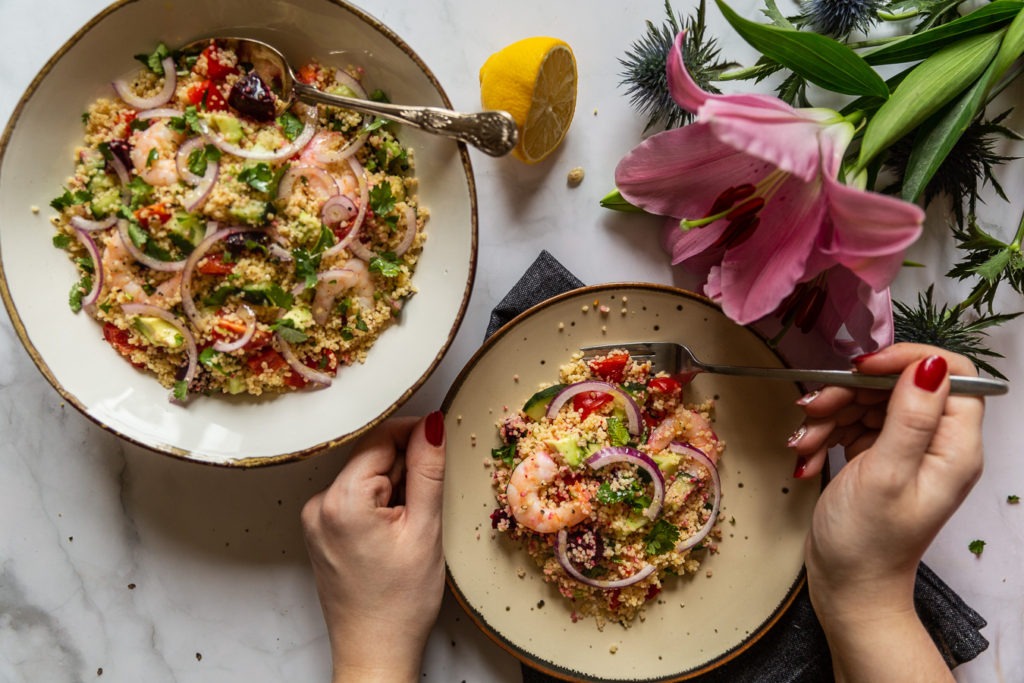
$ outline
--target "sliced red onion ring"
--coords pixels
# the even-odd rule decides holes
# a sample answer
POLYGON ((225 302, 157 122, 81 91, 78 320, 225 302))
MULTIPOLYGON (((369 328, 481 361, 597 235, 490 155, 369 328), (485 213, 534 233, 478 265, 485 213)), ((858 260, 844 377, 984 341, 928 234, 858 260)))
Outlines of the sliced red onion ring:
MULTIPOLYGON (((198 355, 196 343, 194 337, 184 324, 166 310, 146 304, 138 303, 127 303, 121 305, 122 311, 128 315, 154 317, 159 318, 170 324, 181 334, 186 345, 186 350, 188 361, 188 366, 183 381, 189 386, 196 375, 198 355)), ((171 401, 175 400, 172 393, 171 401)))
POLYGON ((273 242, 268 246, 268 250, 271 255, 278 260, 284 262, 289 262, 293 260, 291 253, 285 248, 279 244, 273 242))
POLYGON ((356 238, 365 218, 369 199, 369 189, 365 170, 354 156, 348 159, 349 166, 358 180, 360 193, 358 212, 348 232, 334 245, 325 251, 323 255, 330 256, 351 245, 350 250, 364 260, 368 262, 374 255, 356 238))
POLYGON ((721 480, 716 466, 704 452, 689 444, 678 442, 671 442, 666 449, 695 460, 709 472, 712 482, 713 503, 711 512, 704 526, 694 534, 680 541, 675 548, 677 552, 685 551, 699 544, 710 532, 717 520, 720 511, 721 497, 721 480))
POLYGON ((111 168, 117 176, 122 188, 121 195, 123 203, 129 204, 131 199, 131 192, 129 188, 130 180, 130 175, 126 167, 120 158, 115 154, 111 154, 107 161, 111 168))
POLYGON ((228 353, 239 349, 245 346, 252 338, 256 329, 256 317, 254 311, 247 305, 243 305, 238 309, 237 313, 246 324, 246 331, 237 339, 230 342, 223 340, 218 340, 213 344, 213 348, 220 352, 228 353))
POLYGON ((101 264, 101 257, 99 249, 92 237, 85 230, 79 229, 74 230, 75 235, 85 248, 89 254, 93 261, 94 266, 93 281, 91 290, 82 298, 81 302, 87 311, 92 309, 95 305, 102 290, 104 282, 103 268, 101 264))
POLYGON ((260 232, 256 228, 236 226, 222 229, 207 236, 192 252, 185 261, 183 270, 181 286, 182 306, 187 316, 194 326, 201 330, 199 314, 193 298, 191 282, 193 273, 197 264, 215 243, 233 234, 244 232, 260 232))
POLYGON ((151 257, 140 250, 132 241, 128 231, 128 221, 125 219, 119 219, 117 223, 120 236, 125 248, 133 257, 138 262, 154 270, 162 272, 176 272, 181 270, 185 267, 186 261, 185 259, 177 261, 164 261, 151 257))
POLYGON ((345 195, 341 194, 336 194, 328 199, 324 204, 321 210, 321 219, 329 228, 337 226, 351 219, 358 214, 358 210, 353 201, 345 195))
POLYGON ((360 81, 355 78, 342 69, 335 69, 335 81, 349 88, 355 95, 358 99, 368 99, 367 94, 360 81))
POLYGON ((339 190, 336 180, 325 170, 314 166, 306 165, 296 165, 288 168, 282 177, 278 186, 277 198, 288 197, 292 192, 294 184, 300 177, 306 178, 308 182, 312 182, 318 184, 327 196, 330 197, 338 194, 339 190))
POLYGON ((282 354, 286 361, 292 369, 307 381, 327 386, 332 384, 333 379, 330 375, 316 370, 304 364, 298 359, 290 345, 283 339, 279 333, 275 333, 275 339, 279 346, 282 354))
MULTIPOLYGON (((343 161, 351 157, 363 147, 369 138, 369 133, 362 133, 350 141, 343 147, 339 149, 325 149, 319 146, 314 149, 313 156, 320 162, 325 164, 336 163, 343 161)), ((331 135, 341 136, 341 133, 332 133, 331 135)))
POLYGON ((112 215, 102 220, 90 220, 77 215, 70 218, 70 224, 78 230, 86 232, 92 232, 106 229, 115 225, 118 219, 116 215, 112 215))
POLYGON ((179 173, 184 180, 195 187, 181 198, 185 208, 188 212, 194 212, 202 206, 209 197, 218 178, 220 165, 219 160, 207 159, 206 171, 202 177, 191 172, 188 167, 188 159, 193 151, 204 146, 206 142, 203 137, 195 137, 185 142, 179 150, 176 159, 176 166, 179 173))
POLYGON ((396 248, 394 252, 396 256, 402 256, 413 245, 417 231, 417 218, 415 209, 407 205, 405 213, 406 219, 406 229, 402 240, 396 248))
POLYGON ((640 408, 629 394, 621 388, 611 383, 594 380, 589 380, 569 385, 557 394, 548 406, 547 417, 552 420, 564 405, 576 395, 589 392, 597 392, 611 394, 617 403, 624 409, 627 420, 627 428, 630 434, 637 435, 642 431, 642 421, 640 408))
POLYGON ((586 464, 596 470, 612 464, 623 463, 632 464, 647 472, 651 479, 653 489, 652 502, 642 513, 649 519, 654 521, 660 512, 664 502, 665 493, 664 478, 656 462, 648 455, 634 448, 622 446, 623 447, 606 447, 597 451, 585 460, 586 464))
POLYGON ((167 57, 161 61, 164 73, 164 84, 160 92, 154 96, 147 98, 141 98, 133 92, 129 83, 124 79, 114 80, 113 86, 116 93, 124 102, 138 110, 149 110, 163 105, 169 101, 174 93, 177 82, 175 64, 173 58, 167 57))
POLYGON ((138 112, 135 118, 139 120, 146 120, 156 118, 169 118, 180 117, 184 115, 182 111, 175 108, 167 107, 165 108, 159 108, 149 109, 138 112))
POLYGON ((568 556, 568 533, 565 528, 558 532, 556 539, 556 555, 561 566, 568 574, 578 581, 587 585, 603 589, 613 589, 622 588, 639 582, 647 578, 657 570, 653 564, 646 564, 632 576, 615 580, 600 580, 587 577, 576 569, 568 556))
POLYGON ((304 123, 304 128, 295 140, 275 151, 271 151, 255 149, 244 149, 239 146, 229 142, 215 132, 207 129, 206 132, 212 144, 222 151, 242 158, 259 161, 272 162, 280 161, 289 158, 306 146, 315 133, 317 121, 317 109, 314 105, 303 108, 302 115, 304 123))

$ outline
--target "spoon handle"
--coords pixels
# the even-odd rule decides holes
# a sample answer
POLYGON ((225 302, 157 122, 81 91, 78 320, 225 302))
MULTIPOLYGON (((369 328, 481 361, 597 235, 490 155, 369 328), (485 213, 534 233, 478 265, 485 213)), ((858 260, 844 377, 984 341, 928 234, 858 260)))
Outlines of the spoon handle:
POLYGON ((511 115, 503 111, 487 111, 475 113, 463 113, 436 107, 397 105, 353 98, 325 93, 311 86, 294 81, 295 94, 304 101, 345 108, 375 115, 410 125, 428 132, 453 138, 469 144, 492 156, 503 156, 516 146, 518 139, 517 127, 511 115))

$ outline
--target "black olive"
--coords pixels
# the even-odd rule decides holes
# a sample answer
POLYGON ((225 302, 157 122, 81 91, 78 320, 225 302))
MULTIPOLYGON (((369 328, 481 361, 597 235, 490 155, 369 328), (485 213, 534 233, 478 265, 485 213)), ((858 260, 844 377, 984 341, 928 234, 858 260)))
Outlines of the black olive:
POLYGON ((262 79, 254 72, 249 72, 237 81, 231 89, 228 100, 229 104, 239 112, 257 121, 266 122, 274 119, 276 112, 274 96, 262 79))
POLYGON ((224 239, 225 246, 231 253, 236 255, 244 251, 248 248, 248 244, 253 243, 262 245, 266 243, 268 239, 266 233, 256 231, 244 232, 233 233, 224 239))
POLYGON ((108 147, 112 155, 116 157, 123 163, 126 168, 131 168, 132 164, 130 158, 131 145, 125 140, 115 139, 108 142, 108 147))

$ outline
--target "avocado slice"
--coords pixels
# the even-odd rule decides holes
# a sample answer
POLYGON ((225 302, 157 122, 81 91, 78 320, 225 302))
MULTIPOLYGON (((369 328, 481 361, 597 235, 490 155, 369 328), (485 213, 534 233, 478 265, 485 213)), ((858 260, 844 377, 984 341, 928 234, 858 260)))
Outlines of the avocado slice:
POLYGON ((214 112, 209 114, 209 121, 217 130, 226 141, 231 143, 236 144, 240 141, 243 135, 243 131, 240 121, 232 115, 219 112, 214 112))
POLYGON ((573 468, 578 467, 589 454, 585 448, 581 448, 575 436, 567 436, 560 439, 547 441, 545 443, 548 447, 560 454, 568 465, 573 468))
POLYGON ((181 333, 175 326, 160 318, 148 316, 138 316, 133 321, 133 326, 149 343, 170 348, 180 348, 184 343, 184 339, 181 333))

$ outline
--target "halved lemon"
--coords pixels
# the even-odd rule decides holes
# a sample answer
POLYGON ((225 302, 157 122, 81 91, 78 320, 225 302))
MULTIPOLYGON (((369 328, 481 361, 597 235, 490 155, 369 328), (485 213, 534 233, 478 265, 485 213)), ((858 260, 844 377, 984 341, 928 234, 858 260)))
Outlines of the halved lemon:
POLYGON ((574 115, 577 92, 577 68, 572 50, 563 40, 550 37, 531 37, 516 42, 491 55, 480 69, 481 99, 484 108, 506 110, 513 116, 519 129, 520 140, 512 154, 528 163, 536 163, 544 159, 556 149, 566 135, 574 115))

